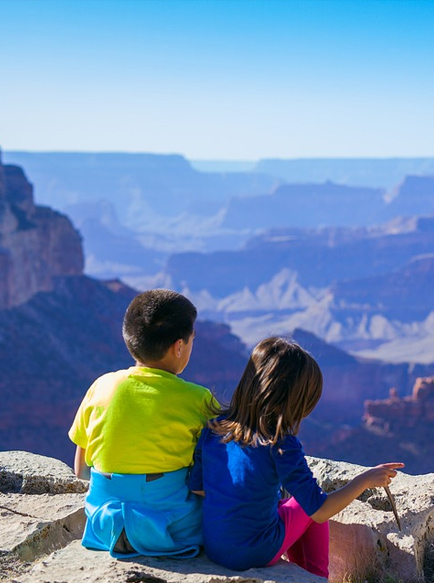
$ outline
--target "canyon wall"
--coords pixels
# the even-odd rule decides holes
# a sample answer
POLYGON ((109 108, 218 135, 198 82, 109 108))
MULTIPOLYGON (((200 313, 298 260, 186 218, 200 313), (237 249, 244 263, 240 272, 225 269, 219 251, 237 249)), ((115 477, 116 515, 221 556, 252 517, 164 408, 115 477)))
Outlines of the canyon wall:
POLYGON ((80 236, 67 217, 46 207, 36 206, 33 199, 33 189, 21 168, 11 165, 3 165, 0 160, 0 309, 13 307, 24 303, 40 291, 48 292, 53 290, 55 278, 59 276, 81 275, 83 270, 83 255, 80 236))

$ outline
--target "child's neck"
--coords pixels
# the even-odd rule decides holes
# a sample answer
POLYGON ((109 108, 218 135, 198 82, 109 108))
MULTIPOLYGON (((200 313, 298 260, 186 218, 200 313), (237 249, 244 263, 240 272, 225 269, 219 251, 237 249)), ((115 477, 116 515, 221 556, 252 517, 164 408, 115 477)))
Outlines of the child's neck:
POLYGON ((175 363, 169 362, 171 361, 166 362, 166 359, 163 359, 159 361, 147 362, 147 363, 136 361, 136 367, 143 367, 156 369, 165 371, 175 375, 179 374, 176 368, 175 363))

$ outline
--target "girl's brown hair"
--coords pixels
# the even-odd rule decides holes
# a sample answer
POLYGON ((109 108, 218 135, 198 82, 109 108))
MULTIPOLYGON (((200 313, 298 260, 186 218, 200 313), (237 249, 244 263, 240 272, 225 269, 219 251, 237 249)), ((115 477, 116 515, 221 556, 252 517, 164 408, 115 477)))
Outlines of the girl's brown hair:
POLYGON ((213 431, 222 436, 222 442, 236 441, 243 445, 258 445, 275 444, 289 433, 294 435, 298 433, 302 419, 311 413, 321 396, 323 380, 319 366, 311 355, 295 343, 279 337, 272 337, 261 341, 254 349, 230 403, 227 408, 218 412, 225 417, 211 420, 209 424, 213 431))

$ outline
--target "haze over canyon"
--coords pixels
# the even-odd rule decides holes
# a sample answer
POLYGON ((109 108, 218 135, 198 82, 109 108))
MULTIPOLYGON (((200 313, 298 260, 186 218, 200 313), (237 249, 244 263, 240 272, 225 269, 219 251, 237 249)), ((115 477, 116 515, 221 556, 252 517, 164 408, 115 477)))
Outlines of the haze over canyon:
POLYGON ((7 152, 0 167, 0 384, 4 406, 0 414, 0 449, 26 449, 70 461, 72 452, 65 433, 83 393, 98 374, 132 364, 120 337, 123 310, 137 290, 163 285, 186 293, 198 306, 200 319, 195 350, 185 377, 213 388, 221 400, 229 399, 245 364, 250 346, 268 334, 291 335, 314 354, 323 369, 325 382, 323 399, 301 434, 308 452, 358 461, 364 448, 351 452, 347 444, 357 430, 360 443, 384 439, 407 461, 410 472, 426 471, 427 442, 433 442, 431 377, 434 373, 434 303, 432 293, 434 273, 434 159, 261 161, 249 171, 225 172, 202 172, 181 156, 109 154, 47 154, 7 152), (403 437, 409 426, 399 422, 398 408, 404 421, 409 406, 419 430, 407 448, 403 437), (415 392, 417 405, 397 405, 398 400, 409 398, 425 377, 426 393, 415 392), (374 416, 369 404, 361 426, 365 400, 385 402, 374 416), (389 390, 395 388, 399 399, 390 401, 389 390), (35 185, 35 200, 26 173, 35 185))

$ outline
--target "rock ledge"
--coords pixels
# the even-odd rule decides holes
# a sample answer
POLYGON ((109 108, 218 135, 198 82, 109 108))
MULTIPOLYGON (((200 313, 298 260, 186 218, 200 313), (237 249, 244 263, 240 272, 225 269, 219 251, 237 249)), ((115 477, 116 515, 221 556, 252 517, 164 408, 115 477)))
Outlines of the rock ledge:
MULTIPOLYGON (((283 561, 270 568, 254 569, 243 572, 233 572, 211 563, 203 553, 195 559, 177 560, 168 558, 112 559, 108 553, 85 550, 80 542, 85 519, 83 505, 87 483, 76 479, 71 469, 60 461, 24 452, 0 452, 0 580, 12 583, 90 583, 102 581, 134 583, 321 583, 324 579, 311 575, 293 564, 283 561)), ((331 521, 331 550, 330 579, 332 583, 373 581, 434 582, 434 474, 411 476, 401 473, 394 481, 392 486, 403 530, 399 531, 385 493, 379 490, 368 491, 331 521)), ((313 458, 307 458, 319 482, 326 491, 331 491, 351 480, 362 468, 353 464, 313 458)))

